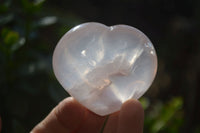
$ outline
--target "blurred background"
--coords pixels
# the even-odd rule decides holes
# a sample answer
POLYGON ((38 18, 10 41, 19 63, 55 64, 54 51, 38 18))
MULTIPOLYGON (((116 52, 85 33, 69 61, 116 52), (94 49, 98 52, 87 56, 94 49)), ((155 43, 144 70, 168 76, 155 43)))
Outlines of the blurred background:
POLYGON ((196 0, 100 0, 84 0, 80 1, 72 0, 59 1, 51 0, 1 0, 0 3, 0 115, 2 119, 3 126, 2 133, 27 133, 50 112, 53 107, 57 105, 59 101, 69 96, 64 90, 55 78, 52 68, 52 57, 53 51, 57 43, 64 33, 74 26, 86 22, 94 21, 102 23, 109 26, 117 24, 125 24, 133 26, 144 32, 154 44, 158 57, 158 70, 156 78, 151 87, 148 91, 140 100, 145 110, 144 133, 200 133, 200 50, 200 1, 196 0))

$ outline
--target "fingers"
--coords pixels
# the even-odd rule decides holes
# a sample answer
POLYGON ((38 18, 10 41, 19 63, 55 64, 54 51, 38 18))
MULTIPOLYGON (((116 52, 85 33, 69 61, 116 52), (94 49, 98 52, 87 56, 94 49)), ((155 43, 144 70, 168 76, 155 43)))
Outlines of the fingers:
POLYGON ((79 128, 83 121, 85 116, 86 109, 82 106, 76 101, 71 97, 67 98, 63 101, 56 107, 52 110, 50 114, 40 123, 34 128, 32 132, 35 133, 57 133, 55 132, 64 133, 68 133, 75 132, 79 128))
POLYGON ((104 132, 102 133, 117 133, 118 122, 119 114, 121 112, 117 112, 115 113, 110 115, 107 121, 106 125, 104 129, 104 132))
POLYGON ((136 100, 132 99, 127 101, 123 104, 123 105, 120 111, 119 117, 118 120, 118 132, 116 133, 142 133, 143 131, 144 112, 142 105, 136 100))
MULTIPOLYGON (((93 133, 100 132, 106 117, 99 116, 89 111, 75 100, 72 98, 66 98, 65 100, 61 102, 58 106, 54 108, 50 114, 40 123, 32 130, 32 133, 58 133, 56 132, 63 133, 93 133)), ((143 132, 143 125, 144 113, 143 109, 141 105, 138 101, 131 99, 124 103, 120 111, 113 114, 109 116, 106 126, 105 125, 104 133, 141 133, 143 132)))
POLYGON ((116 113, 110 115, 106 124, 104 131, 104 133, 142 133, 143 131, 143 126, 144 112, 142 107, 140 103, 136 100, 131 99, 131 100, 126 101, 122 106, 120 112, 116 112, 116 113))
POLYGON ((32 130, 32 133, 93 133, 98 132, 100 131, 105 120, 105 117, 102 117, 95 114, 89 111, 84 107, 77 102, 77 101, 70 97, 71 98, 67 98, 58 105, 58 106, 54 108, 50 114, 40 123, 32 130))
POLYGON ((103 117, 95 114, 89 111, 86 111, 86 118, 83 123, 80 129, 80 132, 77 133, 98 133, 101 131, 101 127, 102 128, 106 118, 105 116, 103 117))

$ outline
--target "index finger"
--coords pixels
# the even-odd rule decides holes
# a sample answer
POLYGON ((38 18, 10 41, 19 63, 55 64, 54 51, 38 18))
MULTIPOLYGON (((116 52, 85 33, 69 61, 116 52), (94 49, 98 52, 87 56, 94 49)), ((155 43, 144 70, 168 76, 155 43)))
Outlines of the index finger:
POLYGON ((58 133, 56 132, 63 133, 75 133, 79 132, 80 129, 81 131, 81 133, 87 132, 88 133, 93 133, 98 132, 101 128, 105 119, 105 117, 101 117, 89 111, 75 100, 74 98, 70 97, 62 101, 59 105, 55 107, 47 117, 32 130, 32 133, 58 133))

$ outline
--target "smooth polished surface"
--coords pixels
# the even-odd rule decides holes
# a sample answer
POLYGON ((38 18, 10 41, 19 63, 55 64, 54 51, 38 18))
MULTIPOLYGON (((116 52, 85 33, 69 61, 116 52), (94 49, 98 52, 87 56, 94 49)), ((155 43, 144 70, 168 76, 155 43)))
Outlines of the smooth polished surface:
POLYGON ((86 23, 76 26, 64 35, 58 43, 55 49, 53 57, 53 66, 54 72, 58 80, 68 93, 88 109, 97 114, 103 116, 118 111, 123 103, 127 100, 132 98, 137 99, 141 97, 147 90, 151 84, 155 76, 157 69, 157 58, 155 50, 149 39, 139 30, 130 26, 124 25, 117 25, 109 27, 99 23, 86 23))

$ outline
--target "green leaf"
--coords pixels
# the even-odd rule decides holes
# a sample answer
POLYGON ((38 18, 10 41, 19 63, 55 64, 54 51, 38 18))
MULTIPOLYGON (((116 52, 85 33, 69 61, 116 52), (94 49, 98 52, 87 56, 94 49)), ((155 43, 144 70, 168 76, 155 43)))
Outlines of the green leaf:
POLYGON ((5 28, 3 29, 2 29, 1 33, 1 37, 3 40, 4 45, 1 44, 1 50, 7 53, 7 52, 11 53, 9 52, 13 52, 15 51, 21 47, 25 44, 25 38, 23 37, 20 38, 19 33, 14 31, 12 31, 6 28, 5 28))
POLYGON ((144 110, 148 108, 150 104, 149 100, 150 99, 143 97, 138 101, 140 101, 144 109, 144 110))
MULTIPOLYGON (((169 122, 174 122, 175 118, 179 116, 175 114, 182 108, 183 102, 182 98, 178 97, 176 97, 174 98, 167 103, 166 105, 162 105, 162 107, 160 111, 158 112, 160 113, 159 116, 155 117, 155 123, 153 124, 151 129, 152 133, 156 133, 163 129, 169 122)), ((180 113, 181 112, 177 113, 180 114, 180 113)))
POLYGON ((5 36, 11 31, 7 28, 3 28, 1 32, 1 37, 3 38, 7 37, 5 36))
POLYGON ((19 34, 17 32, 12 31, 8 32, 8 33, 4 39, 4 43, 9 46, 10 46, 18 42, 19 38, 19 34))

